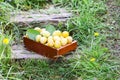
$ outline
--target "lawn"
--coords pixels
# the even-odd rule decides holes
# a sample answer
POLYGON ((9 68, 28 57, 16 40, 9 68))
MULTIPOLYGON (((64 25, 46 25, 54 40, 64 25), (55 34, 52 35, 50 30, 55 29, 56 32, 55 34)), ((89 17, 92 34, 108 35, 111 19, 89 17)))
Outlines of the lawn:
MULTIPOLYGON (((120 8, 119 4, 120 4, 119 0, 111 1, 113 0, 45 0, 47 1, 41 0, 21 0, 23 1, 15 0, 0 0, 0 80, 119 80, 120 78, 120 45, 120 13, 119 15, 120 8), (22 38, 28 28, 31 28, 32 25, 19 27, 19 25, 14 23, 10 21, 11 13, 11 12, 24 11, 34 10, 45 9, 49 7, 50 5, 66 9, 68 12, 72 13, 72 17, 66 21, 67 22, 61 24, 61 22, 56 25, 54 25, 56 29, 58 29, 62 31, 68 31, 75 41, 76 39, 78 43, 78 46, 76 50, 71 52, 73 56, 72 58, 66 58, 66 56, 61 58, 56 61, 49 60, 33 59, 10 59, 12 51, 12 46, 15 44, 23 44, 23 42, 22 38), (76 55, 78 56, 74 56, 74 54, 76 55)), ((37 26, 41 28, 45 27, 41 25, 37 26)), ((50 24, 49 22, 48 25, 50 24)))

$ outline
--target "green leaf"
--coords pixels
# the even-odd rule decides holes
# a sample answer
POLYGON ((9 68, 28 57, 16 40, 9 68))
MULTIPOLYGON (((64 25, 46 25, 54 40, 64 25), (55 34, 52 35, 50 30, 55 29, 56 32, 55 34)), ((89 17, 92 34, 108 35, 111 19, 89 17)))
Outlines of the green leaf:
POLYGON ((54 26, 52 25, 49 25, 45 26, 47 31, 51 33, 51 34, 56 30, 54 26))
POLYGON ((28 29, 26 33, 28 35, 29 39, 35 40, 35 37, 40 34, 40 32, 33 29, 28 29))

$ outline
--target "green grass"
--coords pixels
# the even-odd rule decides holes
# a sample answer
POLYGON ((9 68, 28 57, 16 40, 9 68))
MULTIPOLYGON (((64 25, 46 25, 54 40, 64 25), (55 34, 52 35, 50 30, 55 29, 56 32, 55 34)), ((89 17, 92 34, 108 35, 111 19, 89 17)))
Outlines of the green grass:
POLYGON ((119 0, 115 0, 116 5, 120 6, 120 1, 119 0))
MULTIPOLYGON (((74 39, 78 41, 78 48, 73 53, 79 55, 69 60, 65 58, 63 60, 59 60, 56 62, 51 62, 48 60, 32 60, 28 59, 24 60, 14 60, 4 59, 0 60, 0 70, 0 79, 17 80, 95 80, 118 80, 120 77, 120 64, 119 59, 115 58, 111 55, 111 50, 107 47, 106 42, 105 42, 108 36, 107 32, 109 32, 108 29, 109 27, 104 23, 106 22, 104 19, 107 12, 107 9, 105 4, 105 0, 96 0, 98 1, 92 0, 55 0, 51 1, 56 5, 56 4, 66 8, 73 13, 73 15, 72 19, 68 20, 64 27, 59 22, 58 28, 61 30, 68 30, 73 37, 74 39), (94 36, 94 32, 95 33, 98 32, 99 34, 98 36, 94 36), (91 59, 95 59, 92 62, 91 59)), ((25 34, 22 32, 28 28, 23 29, 17 28, 17 26, 13 24, 12 23, 11 26, 7 26, 5 30, 6 31, 10 32, 11 30, 8 29, 12 29, 12 32, 15 36, 15 38, 21 39, 20 38, 21 34, 25 34)), ((38 6, 39 5, 35 3, 34 5, 38 6)), ((19 7, 21 5, 18 5, 18 9, 19 7)))
MULTIPOLYGON (((67 64, 60 62, 62 63, 53 63, 51 65, 48 61, 40 60, 31 60, 27 59, 29 60, 11 61, 13 62, 8 61, 6 64, 8 66, 1 67, 4 69, 1 69, 3 73, 2 75, 6 77, 8 74, 9 70, 10 70, 10 73, 8 77, 9 80, 16 79, 20 80, 27 79, 25 80, 29 79, 33 79, 40 80, 38 79, 45 80, 60 80, 58 79, 62 80, 62 79, 66 80, 71 79, 71 80, 75 77, 71 74, 70 74, 66 76, 64 76, 65 74, 71 70, 70 66, 66 65, 67 64), (34 65, 34 69, 33 67, 34 65), (11 68, 11 71, 10 69, 11 68)), ((6 60, 4 63, 5 64, 6 60)))
POLYGON ((1 2, 0 3, 0 24, 5 22, 8 21, 9 21, 10 15, 10 11, 14 10, 13 9, 13 8, 9 3, 1 2))
POLYGON ((5 1, 9 3, 18 9, 25 11, 32 9, 37 9, 45 7, 46 4, 49 3, 48 0, 39 0, 33 1, 35 0, 28 0, 30 1, 26 0, 21 0, 23 1, 16 0, 13 0, 9 1, 5 1))

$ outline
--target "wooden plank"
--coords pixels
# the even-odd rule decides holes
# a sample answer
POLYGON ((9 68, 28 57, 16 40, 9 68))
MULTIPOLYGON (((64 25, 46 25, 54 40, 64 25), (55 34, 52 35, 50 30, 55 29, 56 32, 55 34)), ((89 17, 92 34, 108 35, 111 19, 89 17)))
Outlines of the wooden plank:
POLYGON ((38 22, 36 23, 41 22, 46 22, 48 21, 53 22, 51 21, 56 22, 64 22, 68 20, 68 18, 69 20, 72 15, 72 13, 70 13, 63 9, 64 10, 58 9, 53 8, 53 9, 43 10, 41 11, 43 12, 39 11, 27 11, 13 12, 11 14, 10 22, 17 23, 30 23, 35 22, 33 23, 38 22), (48 11, 49 10, 49 13, 51 14, 44 13, 48 11), (52 10, 55 11, 57 12, 52 12, 52 10), (51 10, 52 13, 50 13, 51 10))
POLYGON ((48 59, 44 57, 33 52, 29 51, 24 48, 24 46, 19 44, 20 45, 16 45, 12 46, 12 54, 11 58, 14 59, 48 59))
POLYGON ((56 14, 50 15, 36 14, 32 14, 28 16, 28 15, 25 16, 21 15, 13 17, 9 20, 12 22, 19 23, 23 22, 24 23, 39 22, 53 21, 59 21, 57 22, 64 21, 65 21, 70 18, 71 14, 72 13, 65 13, 61 14, 56 14))

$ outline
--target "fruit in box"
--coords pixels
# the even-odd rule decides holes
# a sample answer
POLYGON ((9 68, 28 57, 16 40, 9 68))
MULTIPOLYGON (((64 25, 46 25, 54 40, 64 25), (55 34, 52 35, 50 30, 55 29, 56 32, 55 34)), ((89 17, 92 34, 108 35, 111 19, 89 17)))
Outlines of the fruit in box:
POLYGON ((61 32, 60 30, 56 30, 52 32, 54 33, 51 33, 44 28, 42 28, 36 27, 36 28, 28 30, 27 33, 28 38, 29 38, 37 42, 41 42, 40 43, 48 46, 53 48, 57 48, 57 49, 63 46, 69 44, 67 43, 72 43, 72 39, 73 40, 71 36, 69 36, 69 32, 67 31, 65 31, 61 32), (31 33, 29 36, 30 31, 36 32, 33 36, 33 33, 31 37, 31 33))
POLYGON ((40 42, 41 35, 37 35, 35 40, 37 41, 35 42, 40 42))
POLYGON ((54 31, 52 35, 55 36, 61 36, 62 35, 61 31, 57 30, 55 31, 54 31))

